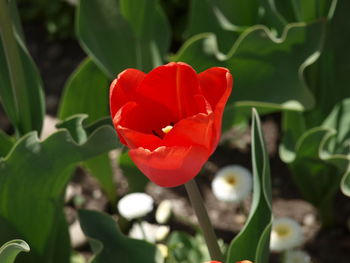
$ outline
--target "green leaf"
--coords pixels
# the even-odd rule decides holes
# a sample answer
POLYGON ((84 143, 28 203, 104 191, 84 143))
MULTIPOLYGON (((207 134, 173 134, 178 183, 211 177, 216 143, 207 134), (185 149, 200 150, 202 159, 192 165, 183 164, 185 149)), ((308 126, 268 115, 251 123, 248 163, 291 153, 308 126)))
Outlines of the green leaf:
MULTIPOLYGON (((332 209, 334 196, 339 191, 339 184, 341 184, 341 188, 345 194, 348 194, 349 184, 348 174, 350 163, 350 117, 350 99, 346 99, 335 106, 333 110, 323 122, 322 126, 310 129, 302 133, 297 139, 294 147, 290 149, 288 157, 286 153, 287 146, 280 147, 280 154, 283 160, 288 163, 294 179, 304 198, 313 204, 319 209, 324 225, 332 224, 332 209)), ((293 125, 296 125, 295 119, 290 119, 289 128, 286 134, 293 130, 293 125)))
POLYGON ((3 263, 12 263, 14 262, 17 255, 21 252, 29 252, 30 250, 29 246, 28 245, 25 241, 21 240, 13 240, 6 243, 2 246, 0 248, 0 262, 3 263))
POLYGON ((307 70, 306 80, 316 100, 316 107, 310 112, 305 115, 307 126, 309 128, 315 127, 321 125, 322 121, 326 118, 335 105, 344 99, 350 97, 349 79, 347 72, 350 72, 350 50, 347 48, 350 44, 350 38, 348 31, 350 24, 348 17, 348 11, 350 8, 350 1, 337 1, 336 8, 333 17, 328 23, 322 53, 318 61, 307 70))
POLYGON ((210 261, 210 256, 203 237, 198 234, 194 237, 184 232, 175 231, 172 232, 167 241, 167 245, 169 249, 168 263, 177 262, 185 263, 200 262, 210 261))
POLYGON ((9 136, 1 130, 0 131, 0 158, 5 156, 9 152, 13 145, 14 144, 14 140, 9 136))
POLYGON ((271 189, 269 160, 264 140, 259 117, 254 108, 253 110, 252 119, 252 153, 254 189, 252 203, 250 213, 247 221, 244 227, 236 237, 232 241, 229 247, 226 263, 248 259, 256 263, 267 263, 268 261, 270 231, 272 222, 271 199, 271 189))
POLYGON ((149 180, 136 166, 129 156, 128 153, 124 153, 120 155, 119 160, 119 165, 123 172, 123 174, 126 178, 128 182, 128 188, 130 193, 133 192, 143 192, 147 183, 149 182, 149 180))
POLYGON ((106 76, 95 64, 90 58, 86 58, 79 66, 71 76, 65 86, 59 108, 58 115, 60 119, 65 119, 74 114, 80 114, 78 113, 88 114, 89 118, 85 122, 91 123, 101 118, 109 115, 109 80, 106 76))
MULTIPOLYGON (((24 134, 30 131, 35 130, 40 133, 42 127, 45 108, 41 79, 38 70, 29 54, 21 37, 21 29, 16 17, 14 17, 16 27, 13 27, 14 30, 10 33, 13 39, 16 44, 12 46, 8 38, 0 38, 0 77, 1 81, 0 88, 0 100, 7 115, 16 129, 20 134, 24 134), (5 51, 5 46, 10 45, 15 55, 18 55, 18 61, 8 61, 5 51), (14 70, 16 67, 17 72, 24 75, 16 76, 18 83, 13 83, 13 77, 11 81, 11 70, 14 70), (19 87, 17 86, 21 83, 19 87)), ((15 10, 14 1, 11 1, 11 8, 15 10)), ((3 24, 2 27, 7 27, 8 25, 3 24)), ((4 19, 6 17, 2 15, 4 19)))
POLYGON ((324 29, 324 22, 320 21, 310 24, 289 24, 285 29, 282 38, 277 39, 266 27, 258 25, 244 31, 227 54, 222 54, 217 48, 216 36, 212 34, 203 34, 195 36, 186 42, 173 60, 186 62, 190 64, 198 71, 202 71, 210 67, 221 66, 229 68, 235 80, 234 89, 228 103, 228 108, 232 105, 239 107, 261 107, 272 110, 285 109, 296 111, 301 111, 312 108, 314 104, 314 99, 305 83, 303 75, 304 69, 318 58, 321 46, 324 29))
MULTIPOLYGON (((89 124, 101 118, 109 115, 109 81, 107 77, 95 64, 90 58, 86 58, 72 75, 65 86, 62 100, 61 101, 58 115, 60 119, 64 119, 74 114, 83 113, 88 114, 88 118, 86 122, 89 124)), ((83 163, 95 178, 96 177, 105 193, 107 194, 109 200, 113 203, 116 201, 116 196, 115 185, 113 179, 113 173, 108 154, 104 154, 83 163)))
POLYGON ((116 74, 128 67, 133 67, 141 70, 148 71, 161 64, 169 45, 169 30, 167 21, 161 9, 156 0, 128 1, 107 0, 103 1, 93 0, 82 0, 78 6, 77 19, 77 35, 84 49, 93 59, 100 68, 112 79, 116 74))
POLYGON ((94 177, 96 177, 103 190, 106 194, 108 199, 111 203, 113 205, 117 204, 116 203, 117 198, 116 185, 114 181, 114 173, 112 167, 111 161, 109 157, 108 153, 106 153, 101 155, 84 162, 84 165, 94 177))
MULTIPOLYGON (((304 22, 310 22, 315 20, 321 18, 331 17, 332 13, 332 9, 335 7, 337 0, 310 0, 306 1, 298 0, 289 0, 290 4, 294 13, 296 20, 290 21, 293 22, 297 21, 304 22)), ((280 1, 276 1, 276 5, 277 5, 279 9, 286 11, 284 6, 280 1)))
POLYGON ((277 8, 276 3, 279 1, 269 0, 260 0, 262 6, 265 13, 264 16, 264 24, 266 25, 273 30, 276 34, 280 34, 284 29, 287 24, 287 22, 283 16, 281 14, 277 8))
POLYGON ((92 249, 95 255, 91 263, 111 263, 117 262, 140 263, 140 262, 147 263, 161 263, 162 260, 157 249, 153 244, 143 241, 129 238, 123 235, 118 228, 117 223, 108 215, 96 211, 80 210, 79 213, 79 217, 82 229, 89 238, 92 249))
POLYGON ((78 163, 89 159, 111 150, 118 146, 117 136, 112 126, 102 126, 89 133, 83 128, 82 123, 85 116, 80 115, 68 120, 60 125, 60 129, 42 142, 39 141, 35 132, 31 132, 20 139, 5 158, 0 158, 0 228, 7 231, 0 231, 0 242, 11 239, 16 236, 26 240, 30 245, 33 252, 25 258, 18 257, 18 262, 32 263, 37 262, 49 262, 56 263, 68 262, 70 254, 69 238, 65 219, 63 213, 63 193, 74 168, 78 163))
MULTIPOLYGON (((233 42, 238 38, 238 32, 243 30, 243 27, 237 26, 237 25, 241 24, 245 25, 245 21, 237 20, 229 21, 227 17, 225 17, 223 13, 223 9, 219 8, 215 6, 213 1, 207 0, 192 0, 191 3, 188 27, 185 33, 186 39, 195 35, 206 32, 210 32, 214 33, 218 37, 218 41, 219 49, 226 53, 229 50, 233 42)), ((220 5, 230 5, 230 1, 221 1, 220 5)), ((250 9, 245 9, 244 13, 246 14, 251 12, 250 9)), ((231 4, 235 4, 240 5, 235 1, 231 1, 231 4)))
POLYGON ((350 164, 345 174, 343 175, 341 183, 341 189, 343 193, 349 197, 350 197, 350 164))
POLYGON ((299 139, 306 130, 306 126, 305 122, 304 117, 301 112, 283 111, 282 114, 282 124, 283 134, 282 141, 279 146, 279 150, 280 158, 285 162, 289 163, 295 159, 295 155, 296 145, 299 139))

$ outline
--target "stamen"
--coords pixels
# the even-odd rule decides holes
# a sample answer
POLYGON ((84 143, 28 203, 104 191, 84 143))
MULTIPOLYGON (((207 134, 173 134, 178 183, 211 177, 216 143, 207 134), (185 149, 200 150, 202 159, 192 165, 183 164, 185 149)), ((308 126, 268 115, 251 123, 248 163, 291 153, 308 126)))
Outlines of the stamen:
POLYGON ((170 132, 172 130, 173 126, 171 125, 169 125, 167 126, 163 128, 162 127, 162 131, 166 134, 170 132))

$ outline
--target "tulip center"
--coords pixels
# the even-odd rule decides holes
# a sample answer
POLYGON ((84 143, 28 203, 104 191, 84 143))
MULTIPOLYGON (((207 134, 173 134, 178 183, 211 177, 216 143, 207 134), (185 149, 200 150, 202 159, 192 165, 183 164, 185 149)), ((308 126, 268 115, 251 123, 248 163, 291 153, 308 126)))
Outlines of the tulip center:
POLYGON ((291 230, 289 226, 285 225, 281 224, 283 225, 278 225, 275 229, 276 232, 278 236, 282 238, 285 237, 289 236, 291 232, 291 230))
POLYGON ((166 127, 162 128, 163 133, 167 134, 168 133, 172 130, 173 126, 171 125, 167 125, 166 127))

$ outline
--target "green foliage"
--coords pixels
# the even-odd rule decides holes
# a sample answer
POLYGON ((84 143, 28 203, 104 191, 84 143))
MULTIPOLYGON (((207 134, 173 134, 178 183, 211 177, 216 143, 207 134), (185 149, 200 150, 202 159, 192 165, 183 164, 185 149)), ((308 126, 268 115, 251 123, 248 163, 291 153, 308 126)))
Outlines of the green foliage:
POLYGON ((17 15, 14 1, 9 2, 2 0, 0 8, 0 23, 2 28, 0 42, 0 77, 1 81, 0 88, 0 100, 4 108, 7 115, 11 121, 20 136, 30 131, 35 130, 40 133, 42 126, 44 114, 44 100, 41 80, 39 73, 26 48, 22 35, 22 31, 17 15), (9 15, 11 10, 14 16, 9 15))
POLYGON ((227 111, 231 111, 226 118, 224 125, 232 124, 234 117, 239 118, 231 115, 238 112, 240 107, 262 107, 265 112, 281 109, 300 111, 311 108, 314 104, 314 99, 303 79, 303 72, 305 68, 317 59, 320 49, 324 25, 323 21, 310 24, 292 24, 287 26, 281 39, 276 39, 268 28, 261 26, 254 26, 243 32, 226 55, 221 53, 218 49, 215 35, 210 33, 198 35, 188 40, 173 60, 184 61, 190 64, 198 71, 202 71, 210 67, 221 66, 229 68, 235 80, 234 90, 228 104, 227 111), (238 107, 232 110, 233 104, 238 107))
POLYGON ((229 247, 226 262, 234 262, 246 259, 258 263, 268 263, 269 247, 269 239, 272 222, 271 199, 271 189, 269 160, 264 140, 259 117, 256 111, 253 109, 252 120, 252 153, 254 189, 252 203, 250 213, 247 221, 244 227, 241 231, 232 241, 229 247))
POLYGON ((0 234, 0 243, 15 237, 20 237, 26 240, 30 244, 32 252, 24 258, 18 256, 18 262, 54 262, 61 263, 69 261, 70 245, 66 223, 63 213, 63 193, 76 164, 109 151, 118 146, 115 131, 111 126, 103 126, 92 129, 85 129, 82 125, 83 120, 87 116, 76 116, 60 124, 60 129, 42 142, 39 141, 35 132, 30 133, 18 140, 8 155, 0 161, 0 225, 2 230, 0 234))
POLYGON ((101 118, 109 115, 109 109, 108 105, 109 101, 109 80, 105 75, 94 63, 90 58, 86 58, 79 66, 71 76, 65 85, 63 95, 60 103, 58 117, 61 119, 65 119, 72 115, 81 113, 88 114, 87 122, 91 123, 101 118))
POLYGON ((201 262, 210 261, 210 256, 204 240, 202 236, 198 234, 193 237, 191 235, 181 232, 173 231, 167 241, 167 245, 169 249, 169 255, 165 263, 184 263, 201 262))
MULTIPOLYGON (((81 113, 88 114, 87 123, 91 123, 109 115, 109 110, 108 106, 109 100, 109 81, 105 74, 100 70, 90 58, 86 58, 72 75, 66 84, 64 90, 63 97, 61 100, 58 115, 60 119, 65 119, 72 115, 81 113)), ((114 204, 116 200, 116 196, 115 185, 113 179, 113 173, 109 157, 107 153, 106 153, 83 163, 86 167, 98 180, 110 201, 114 204)))
POLYGON ((148 263, 161 263, 162 259, 156 247, 152 244, 145 241, 132 239, 125 236, 119 231, 117 224, 110 216, 96 211, 80 210, 79 213, 79 217, 82 229, 89 238, 90 244, 95 256, 94 257, 91 262, 94 263, 109 263, 120 262, 137 263, 141 262, 148 263))
POLYGON ((77 19, 77 34, 82 46, 85 50, 102 70, 111 78, 128 67, 137 68, 141 70, 148 71, 162 63, 169 46, 169 31, 167 21, 161 9, 156 0, 129 1, 105 0, 107 1, 89 0, 82 0, 78 6, 77 19), (134 8, 137 4, 138 8, 134 8))
POLYGON ((0 262, 3 263, 14 263, 14 261, 17 255, 21 252, 29 252, 30 250, 29 246, 28 245, 25 241, 21 240, 13 240, 6 243, 2 246, 0 248, 0 262))
POLYGON ((304 197, 318 208, 322 219, 325 226, 331 224, 333 219, 332 209, 334 196, 339 191, 339 182, 344 193, 348 195, 349 149, 347 141, 350 136, 348 131, 350 125, 345 116, 348 109, 348 101, 342 99, 350 97, 350 92, 347 73, 350 69, 348 62, 350 58, 350 51, 346 48, 350 43, 350 39, 346 33, 350 25, 347 16, 347 10, 350 6, 349 1, 311 1, 307 4, 296 1, 299 13, 296 17, 308 20, 316 16, 323 16, 329 19, 326 25, 326 33, 323 41, 324 45, 319 59, 305 71, 305 78, 316 101, 315 107, 311 111, 303 113, 283 112, 283 138, 280 148, 281 159, 288 163, 294 179, 304 197))
MULTIPOLYGON (((283 128, 287 131, 280 147, 280 154, 282 159, 288 163, 295 180, 304 197, 318 208, 324 225, 326 226, 332 223, 333 217, 332 209, 334 196, 338 192, 340 183, 344 193, 348 195, 349 184, 350 150, 349 142, 350 134, 350 99, 345 99, 335 107, 320 127, 311 128, 303 132, 303 127, 293 136, 289 134, 297 129, 288 126, 283 128)), ((289 113, 287 117, 290 121, 285 124, 292 125, 302 118, 302 116, 293 116, 289 113)))
POLYGON ((9 152, 12 147, 14 143, 12 138, 2 131, 0 129, 0 158, 5 156, 9 152))

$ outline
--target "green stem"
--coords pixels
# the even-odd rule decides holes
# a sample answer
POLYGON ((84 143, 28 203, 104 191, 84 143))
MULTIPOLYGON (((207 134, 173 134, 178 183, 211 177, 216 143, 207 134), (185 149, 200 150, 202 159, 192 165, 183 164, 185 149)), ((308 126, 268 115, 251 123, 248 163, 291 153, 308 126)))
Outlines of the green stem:
POLYGON ((20 56, 18 45, 16 41, 10 14, 10 9, 9 4, 7 0, 0 0, 0 32, 3 44, 8 67, 12 88, 17 115, 17 123, 13 126, 17 126, 17 131, 20 135, 31 130, 30 114, 29 107, 29 103, 27 99, 27 92, 25 88, 25 84, 24 73, 22 62, 20 56))
POLYGON ((193 208, 196 214, 199 224, 201 227, 208 249, 212 260, 224 261, 223 255, 221 251, 217 242, 217 238, 205 207, 201 194, 196 183, 194 179, 185 184, 186 189, 193 208))

